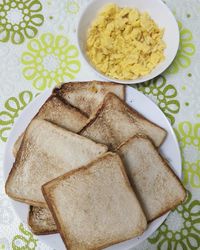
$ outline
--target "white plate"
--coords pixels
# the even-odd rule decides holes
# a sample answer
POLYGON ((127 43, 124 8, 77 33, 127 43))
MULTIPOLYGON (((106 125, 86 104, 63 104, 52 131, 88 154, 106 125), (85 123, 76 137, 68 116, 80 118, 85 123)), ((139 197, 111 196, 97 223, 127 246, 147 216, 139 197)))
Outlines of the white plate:
MULTIPOLYGON (((178 143, 176 137, 172 128, 170 124, 167 119, 158 107, 149 99, 144 95, 136 90, 130 87, 126 87, 126 102, 150 120, 164 128, 168 133, 167 137, 160 149, 162 153, 169 162, 175 172, 180 179, 181 177, 182 168, 181 165, 181 158, 178 143)), ((4 175, 5 181, 13 165, 14 159, 12 152, 13 145, 18 137, 24 130, 28 124, 38 111, 41 106, 50 95, 52 90, 47 90, 40 95, 31 103, 27 107, 21 114, 17 120, 11 132, 7 143, 5 152, 3 165, 4 175)), ((160 226, 167 216, 168 213, 150 223, 147 229, 142 236, 133 239, 119 244, 114 245, 107 249, 117 250, 128 249, 140 243, 148 237, 160 226)), ((54 249, 61 250, 65 249, 64 245, 58 233, 53 235, 39 236, 38 238, 54 249)), ((18 202, 12 200, 13 207, 20 218, 24 223, 27 223, 28 206, 22 203, 18 202)))
POLYGON ((96 73, 107 80, 116 82, 126 84, 143 82, 151 79, 162 73, 172 62, 177 52, 179 44, 179 30, 178 25, 175 18, 167 6, 160 0, 106 0, 93 0, 88 5, 82 13, 78 24, 77 35, 77 41, 82 55, 85 60, 96 73), (142 12, 148 12, 153 20, 160 26, 158 27, 164 28, 165 30, 163 38, 166 44, 166 48, 164 52, 165 56, 165 60, 156 66, 148 75, 138 78, 134 80, 120 80, 113 78, 111 78, 99 72, 90 62, 85 52, 87 32, 92 22, 95 18, 102 7, 106 4, 112 2, 122 7, 126 7, 136 8, 142 12))

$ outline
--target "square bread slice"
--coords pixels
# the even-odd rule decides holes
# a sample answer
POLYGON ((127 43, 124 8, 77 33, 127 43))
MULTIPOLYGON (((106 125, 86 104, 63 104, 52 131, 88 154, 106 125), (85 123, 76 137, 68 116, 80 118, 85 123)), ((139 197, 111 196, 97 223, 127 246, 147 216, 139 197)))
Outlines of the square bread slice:
MULTIPOLYGON (((42 106, 36 116, 37 119, 43 119, 49 121, 73 132, 78 132, 87 123, 88 119, 83 113, 76 108, 72 106, 64 100, 57 96, 51 95, 42 106)), ((48 208, 32 207, 31 205, 28 219, 29 225, 33 233, 38 235, 45 234, 51 234, 56 232, 57 230, 55 223, 51 214, 48 208)), ((21 143, 23 139, 24 133, 22 133, 18 138, 13 147, 13 154, 15 158, 20 147, 21 143)))
POLYGON ((55 93, 60 96, 68 102, 73 106, 76 107, 86 114, 89 117, 93 116, 101 105, 106 94, 110 92, 114 93, 120 98, 124 101, 125 95, 125 88, 123 85, 109 82, 93 81, 90 81, 86 82, 71 82, 63 84, 60 88, 58 88, 54 89, 54 93, 55 93))
MULTIPOLYGON (((42 106, 37 114, 34 119, 37 118, 37 119, 41 119, 49 121, 59 126, 71 131, 75 133, 79 132, 86 124, 88 122, 88 118, 80 111, 76 108, 72 106, 64 100, 63 100, 58 97, 54 95, 51 95, 42 106)), ((22 142, 24 133, 22 133, 16 141, 13 147, 13 154, 15 158, 20 147, 21 143, 22 142)))
POLYGON ((96 117, 87 124, 80 132, 80 134, 93 140, 107 145, 109 148, 114 149, 118 147, 122 143, 127 140, 131 137, 137 134, 143 134, 149 136, 157 147, 163 142, 166 136, 166 131, 162 128, 152 122, 148 120, 140 114, 135 110, 130 107, 118 97, 112 93, 108 93, 105 98, 101 107, 97 113, 96 117))
POLYGON ((118 151, 122 158, 126 167, 127 173, 131 184, 134 189, 146 215, 147 221, 151 221, 162 215, 168 211, 174 208, 184 201, 186 196, 186 192, 183 186, 178 178, 164 159, 159 153, 151 141, 146 137, 139 136, 135 136, 123 144, 119 147, 118 151))
POLYGON ((41 191, 41 186, 45 183, 71 170, 79 167, 90 162, 107 151, 107 147, 104 145, 98 144, 86 138, 71 132, 70 132, 47 121, 43 120, 34 119, 27 128, 26 132, 11 171, 6 182, 6 193, 12 198, 26 203, 32 205, 44 207, 47 206, 41 191))
POLYGON ((31 206, 30 207, 28 218, 28 223, 31 230, 34 234, 39 235, 51 234, 56 233, 58 232, 57 227, 50 211, 48 208, 44 208, 31 206))
POLYGON ((147 224, 146 219, 138 201, 131 187, 125 172, 123 164, 119 156, 116 154, 108 152, 91 163, 84 167, 70 172, 51 181, 42 186, 44 196, 55 220, 59 231, 68 250, 90 250, 101 249, 116 243, 127 240, 142 234, 146 228, 147 224))

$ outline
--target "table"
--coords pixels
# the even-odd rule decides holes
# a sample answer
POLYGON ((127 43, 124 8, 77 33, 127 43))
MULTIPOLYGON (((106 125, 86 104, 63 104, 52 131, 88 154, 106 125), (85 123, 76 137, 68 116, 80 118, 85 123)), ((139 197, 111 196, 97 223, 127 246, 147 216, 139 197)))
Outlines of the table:
MULTIPOLYGON (((0 249, 47 250, 53 250, 37 239, 28 229, 26 225, 22 224, 13 209, 9 200, 5 194, 2 173, 2 161, 4 149, 10 130, 23 109, 41 92, 59 82, 80 78, 81 73, 88 74, 88 79, 95 79, 95 74, 91 73, 81 57, 77 48, 76 37, 76 26, 79 13, 90 0, 30 0, 25 3, 18 4, 17 0, 9 0, 3 6, 0 0, 0 8, 1 22, 4 28, 0 32, 0 165, 0 249), (63 45, 67 48, 66 53, 62 52, 63 45), (6 14, 11 24, 7 23, 6 14), (18 25, 22 18, 23 22, 18 25)), ((186 202, 173 211, 162 225, 150 238, 134 249, 143 250, 160 249, 158 250, 200 249, 200 26, 200 0, 166 0, 165 2, 173 12, 179 24, 180 34, 180 47, 174 62, 164 73, 153 80, 134 87, 141 91, 156 103, 169 119, 175 131, 179 141, 182 154, 183 166, 183 182, 188 192, 188 196, 186 202)))

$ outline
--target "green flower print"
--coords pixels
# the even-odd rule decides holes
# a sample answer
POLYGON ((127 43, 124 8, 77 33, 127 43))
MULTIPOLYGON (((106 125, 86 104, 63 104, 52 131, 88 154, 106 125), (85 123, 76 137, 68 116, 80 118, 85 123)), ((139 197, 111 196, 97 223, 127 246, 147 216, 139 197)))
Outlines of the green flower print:
POLYGON ((181 22, 178 22, 180 33, 180 43, 178 51, 176 56, 173 62, 169 68, 167 69, 166 73, 176 74, 179 70, 181 68, 186 68, 190 66, 191 62, 191 61, 190 57, 193 56, 196 50, 195 46, 192 42, 193 36, 192 37, 192 32, 188 29, 184 28, 181 22))
POLYGON ((7 134, 11 128, 14 123, 14 121, 18 116, 21 110, 22 110, 31 102, 33 98, 33 94, 29 91, 24 91, 19 94, 18 98, 14 97, 11 97, 6 101, 4 106, 5 108, 4 110, 0 112, 0 139, 4 142, 8 141, 7 140, 7 134))
POLYGON ((177 95, 177 91, 175 87, 171 84, 167 84, 166 79, 165 77, 160 75, 156 78, 150 81, 144 82, 146 83, 141 84, 137 87, 139 91, 141 91, 146 95, 148 96, 156 102, 160 108, 168 118, 170 120, 171 124, 174 124, 175 120, 174 114, 178 113, 180 109, 180 105, 179 101, 175 99, 177 95))
POLYGON ((66 37, 61 35, 54 36, 54 35, 50 33, 46 33, 41 35, 40 39, 34 39, 29 42, 27 48, 28 46, 29 51, 22 53, 21 61, 24 65, 23 71, 23 75, 27 80, 31 80, 33 87, 40 91, 42 91, 48 87, 49 88, 61 82, 63 82, 69 79, 74 79, 76 74, 80 71, 81 66, 80 62, 77 58, 79 53, 77 47, 74 45, 70 45, 66 37))
POLYGON ((26 37, 30 39, 35 37, 38 31, 37 27, 42 25, 44 21, 44 16, 39 12, 42 10, 42 6, 39 0, 28 0, 24 1, 14 0, 3 0, 3 2, 0 6, 0 42, 8 42, 9 40, 14 44, 19 44, 23 43, 26 37))
POLYGON ((192 125, 189 121, 185 121, 178 124, 178 128, 179 129, 175 130, 178 138, 179 138, 182 155, 183 161, 183 180, 184 184, 188 184, 188 183, 194 188, 200 188, 200 123, 199 123, 192 125))
POLYGON ((66 4, 66 12, 69 14, 77 14, 78 13, 80 8, 78 2, 76 1, 72 1, 68 0, 66 4))
POLYGON ((15 250, 35 250, 37 246, 37 241, 39 240, 34 239, 33 234, 28 231, 24 228, 23 224, 21 223, 19 226, 19 228, 20 232, 24 235, 18 235, 20 234, 15 235, 12 241, 12 249, 15 250))
POLYGON ((200 249, 200 200, 192 200, 191 192, 189 193, 186 201, 183 205, 179 205, 176 210, 170 213, 167 219, 162 225, 148 240, 152 244, 156 244, 158 250, 196 250, 200 249))

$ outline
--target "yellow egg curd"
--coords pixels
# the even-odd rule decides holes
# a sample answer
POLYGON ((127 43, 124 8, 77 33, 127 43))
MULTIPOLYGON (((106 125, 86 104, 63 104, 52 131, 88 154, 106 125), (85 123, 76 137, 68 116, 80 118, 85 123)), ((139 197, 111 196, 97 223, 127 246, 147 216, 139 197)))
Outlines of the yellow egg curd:
POLYGON ((151 18, 148 13, 140 13, 137 9, 129 8, 121 8, 115 4, 107 4, 102 10, 92 24, 88 31, 86 47, 86 52, 91 62, 97 70, 106 75, 113 78, 125 80, 135 79, 141 76, 144 76, 148 74, 165 58, 164 55, 165 44, 163 38, 164 30, 159 28, 157 24, 151 18))

